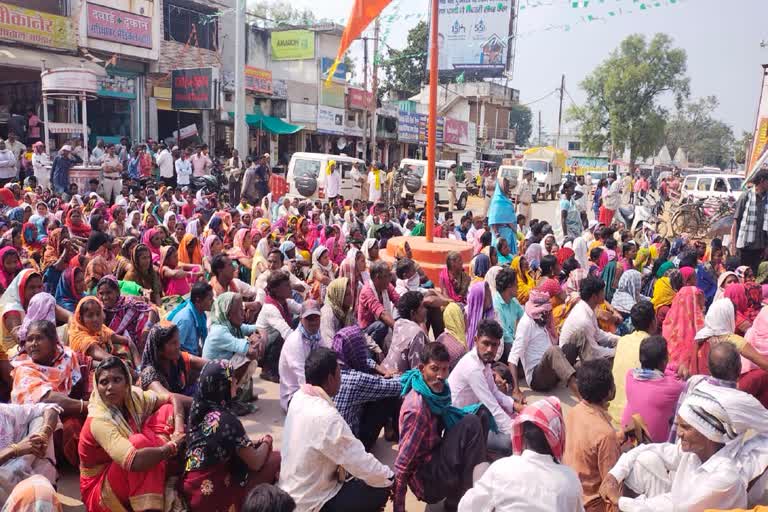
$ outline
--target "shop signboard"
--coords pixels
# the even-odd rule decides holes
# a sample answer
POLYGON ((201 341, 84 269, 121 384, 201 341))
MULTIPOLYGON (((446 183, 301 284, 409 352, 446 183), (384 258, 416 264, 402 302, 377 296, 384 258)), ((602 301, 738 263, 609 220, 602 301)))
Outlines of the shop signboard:
POLYGON ((290 121, 294 123, 311 123, 313 124, 317 122, 317 107, 313 104, 295 103, 291 102, 289 106, 290 108, 290 121))
POLYGON ((344 109, 336 108, 323 105, 318 105, 317 112, 317 132, 329 134, 344 135, 345 131, 345 121, 346 115, 344 109))
POLYGON ((246 66, 245 71, 245 89, 251 91, 271 95, 273 91, 272 72, 249 66, 246 66))
MULTIPOLYGON (((340 62, 337 67, 334 73, 332 80, 333 82, 337 82, 346 83, 346 72, 347 74, 346 63, 340 62)), ((321 70, 321 79, 326 81, 329 69, 333 66, 335 59, 326 57, 322 57, 320 62, 321 70)))
POLYGON ((404 143, 419 143, 419 114, 402 110, 398 113, 398 141, 404 143))
POLYGON ((180 129, 180 136, 176 136, 179 131, 173 130, 173 137, 179 139, 177 140, 182 140, 193 136, 197 136, 198 132, 196 124, 192 124, 187 126, 180 129))
POLYGON ((446 118, 444 128, 444 141, 449 144, 464 145, 469 145, 468 128, 468 122, 449 118, 446 118))
POLYGON ((440 76, 455 76, 465 72, 484 77, 497 77, 502 75, 507 67, 511 27, 511 17, 515 2, 495 0, 474 0, 470 2, 463 0, 439 0, 438 28, 439 32, 438 39, 439 50, 438 63, 440 76))
POLYGON ((372 93, 368 91, 361 89, 349 87, 347 90, 347 105, 349 109, 365 110, 369 109, 372 102, 372 93))
POLYGON ((111 97, 127 99, 136 99, 136 89, 135 91, 136 82, 135 75, 131 74, 114 73, 110 72, 106 77, 100 79, 98 95, 102 97, 111 97))
MULTIPOLYGON (((419 129, 418 136, 418 141, 420 145, 426 145, 428 140, 428 115, 424 114, 418 114, 419 120, 418 125, 419 129)), ((445 118, 441 116, 438 116, 436 126, 436 144, 440 147, 444 141, 444 134, 445 118)))
POLYGON ((216 75, 214 68, 190 68, 186 69, 178 69, 172 71, 172 93, 171 102, 173 110, 213 109, 215 96, 214 91, 214 82, 216 75))
POLYGON ((337 108, 344 109, 345 105, 345 87, 342 85, 333 83, 329 84, 322 82, 320 88, 320 103, 323 105, 337 108))
POLYGON ((95 4, 88 2, 87 7, 87 37, 115 42, 123 44, 152 49, 152 18, 95 4))
POLYGON ((272 60, 276 61, 313 59, 315 56, 315 36, 314 32, 307 30, 288 30, 286 31, 276 31, 271 33, 271 48, 272 60))
POLYGON ((80 123, 78 123, 49 122, 47 127, 49 132, 53 134, 82 134, 83 129, 83 125, 80 123))
POLYGON ((0 40, 6 40, 29 45, 72 50, 76 49, 75 32, 70 18, 24 8, 0 2, 0 40))

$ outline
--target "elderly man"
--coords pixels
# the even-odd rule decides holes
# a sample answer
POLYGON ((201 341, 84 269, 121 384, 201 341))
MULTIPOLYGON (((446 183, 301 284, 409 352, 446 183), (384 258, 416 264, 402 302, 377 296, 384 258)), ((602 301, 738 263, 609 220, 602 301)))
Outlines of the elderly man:
POLYGON ((701 382, 685 399, 677 414, 676 421, 680 443, 664 443, 641 445, 622 455, 606 477, 600 489, 600 495, 624 511, 633 512, 698 511, 708 509, 722 509, 745 508, 761 498, 765 487, 765 477, 754 483, 765 471, 767 463, 765 455, 768 444, 768 411, 753 397, 741 391, 701 382), (637 494, 637 498, 621 497, 621 485, 637 494), (756 435, 745 441, 747 431, 756 435))
POLYGON ((279 386, 281 407, 287 412, 291 399, 300 386, 306 384, 304 368, 306 358, 314 350, 321 346, 321 342, 319 329, 320 325, 320 309, 316 301, 308 300, 302 304, 299 328, 294 330, 286 339, 280 354, 278 367, 280 381, 279 386))
POLYGON ((399 300, 399 296, 391 283, 392 273, 388 263, 380 260, 371 264, 370 269, 370 281, 363 286, 359 296, 357 317, 359 326, 382 347, 385 339, 394 326, 394 310, 399 300))
POLYGON ((495 461, 459 502, 459 512, 494 510, 501 512, 514 512, 518 511, 535 512, 568 511, 577 512, 583 511, 581 500, 581 485, 575 472, 561 462, 565 440, 565 432, 562 408, 559 400, 554 397, 548 397, 525 407, 513 422, 512 440, 514 455, 495 461))

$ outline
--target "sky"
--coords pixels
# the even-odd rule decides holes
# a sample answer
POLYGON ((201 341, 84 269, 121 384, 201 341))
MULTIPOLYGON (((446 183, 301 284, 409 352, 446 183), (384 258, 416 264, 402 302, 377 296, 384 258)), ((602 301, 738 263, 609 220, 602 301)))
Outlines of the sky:
MULTIPOLYGON (((561 74, 566 74, 566 108, 572 101, 581 102, 585 97, 578 83, 597 66, 628 34, 639 33, 650 37, 662 31, 671 36, 675 46, 686 50, 688 58, 688 75, 691 80, 691 99, 715 94, 721 104, 714 115, 729 124, 738 138, 743 130, 753 131, 758 104, 763 64, 768 64, 768 0, 648 0, 648 10, 638 10, 639 0, 579 0, 520 0, 518 35, 514 73, 509 85, 520 91, 520 103, 529 104, 536 117, 540 109, 545 133, 556 130, 559 98, 556 94, 544 100, 532 103, 559 86, 561 74), (764 39, 766 48, 760 47, 764 39)), ((428 0, 394 0, 384 13, 399 15, 394 22, 382 23, 382 30, 388 29, 387 44, 397 49, 405 46, 407 33, 428 11, 428 0)), ((354 0, 291 0, 292 6, 310 8, 320 17, 327 17, 344 24, 354 0)), ((358 64, 357 75, 362 75, 362 42, 355 42, 351 52, 358 64)))

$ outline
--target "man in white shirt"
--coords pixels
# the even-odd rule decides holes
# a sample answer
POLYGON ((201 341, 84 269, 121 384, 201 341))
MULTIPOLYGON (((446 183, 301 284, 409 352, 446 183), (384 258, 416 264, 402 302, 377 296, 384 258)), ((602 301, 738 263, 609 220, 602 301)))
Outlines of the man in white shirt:
POLYGON ((92 151, 90 155, 90 163, 93 165, 101 166, 103 159, 106 154, 105 144, 103 139, 98 139, 96 145, 92 151))
POLYGON ((167 186, 175 186, 174 173, 174 165, 172 153, 165 144, 161 144, 161 149, 156 158, 156 162, 159 169, 160 177, 163 183, 167 186))
POLYGON ((12 151, 6 147, 6 143, 0 139, 0 185, 3 185, 9 182, 18 176, 17 160, 12 151))
POLYGON ((103 181, 103 192, 107 203, 111 204, 114 196, 115 200, 122 191, 122 182, 121 175, 123 168, 118 156, 115 152, 115 145, 110 143, 106 150, 106 154, 102 157, 101 162, 103 181))
POLYGON ((446 182, 449 194, 449 202, 448 211, 454 211, 455 206, 457 198, 456 197, 457 186, 456 171, 456 166, 455 164, 450 167, 447 173, 446 182))
POLYGON ((286 272, 289 276, 291 289, 304 296, 310 291, 310 286, 291 272, 291 267, 285 264, 285 258, 282 252, 278 249, 272 249, 267 257, 267 261, 268 269, 258 276, 253 286, 257 289, 256 301, 263 303, 265 298, 267 281, 272 273, 280 271, 286 272))
POLYGON ((661 443, 641 445, 622 455, 608 474, 600 488, 600 495, 624 512, 662 512, 737 509, 748 508, 764 502, 762 496, 765 489, 766 451, 768 447, 768 411, 752 396, 739 390, 701 382, 684 400, 675 419, 680 443, 661 443), (636 498, 622 497, 622 485, 636 494, 636 498), (754 435, 745 442, 747 432, 754 435))
POLYGON ((381 200, 385 177, 384 174, 376 164, 373 164, 368 174, 368 201, 375 203, 381 200))
POLYGON ((500 459, 493 463, 464 495, 458 506, 458 512, 496 511, 501 512, 547 512, 558 511, 583 512, 582 487, 577 475, 571 468, 561 463, 565 434, 562 408, 559 400, 554 397, 548 397, 525 407, 513 422, 513 448, 515 455, 500 459))
POLYGON ((517 407, 513 399, 500 391, 496 385, 491 367, 494 361, 503 336, 503 329, 495 320, 483 319, 478 326, 474 342, 474 350, 471 350, 461 358, 447 379, 451 392, 452 405, 460 408, 480 402, 492 413, 499 433, 489 432, 488 441, 488 450, 511 454, 511 447, 512 417, 515 413, 517 407))
POLYGON ((280 392, 280 406, 287 412, 292 397, 300 387, 306 383, 305 378, 304 367, 307 356, 313 351, 321 346, 320 325, 321 312, 318 303, 313 300, 307 300, 301 306, 301 318, 299 327, 288 335, 281 351, 279 360, 280 392))
POLYGON ((6 141, 6 148, 13 152, 15 158, 18 166, 21 159, 22 154, 26 151, 26 146, 22 142, 18 140, 18 137, 16 133, 11 131, 8 135, 8 139, 6 141))
POLYGON ((181 153, 180 158, 177 159, 175 163, 175 168, 177 179, 177 183, 178 187, 189 186, 192 173, 192 166, 189 159, 190 155, 189 150, 186 150, 181 153))
POLYGON ((573 352, 583 361, 598 358, 609 358, 615 355, 615 346, 619 338, 617 335, 606 332, 599 328, 594 309, 605 301, 605 283, 600 279, 594 276, 589 276, 583 280, 579 291, 581 299, 574 307, 566 319, 561 330, 559 344, 567 356, 573 352))
POLYGON ((51 161, 48 154, 45 151, 45 147, 43 142, 39 141, 33 144, 32 164, 33 172, 39 186, 44 190, 51 190, 50 177, 50 171, 51 161))
POLYGON ((304 364, 306 381, 292 397, 284 425, 281 453, 282 459, 278 486, 293 498, 299 511, 316 512, 322 510, 326 512, 374 512, 382 509, 388 500, 389 488, 393 485, 394 473, 365 450, 362 443, 354 436, 349 426, 337 410, 332 399, 339 391, 341 384, 341 373, 335 352, 325 347, 320 347, 310 353, 304 364))
POLYGON ((328 163, 331 173, 326 175, 326 196, 328 201, 333 201, 340 193, 341 177, 341 173, 337 164, 334 160, 330 160, 328 163))
POLYGON ((566 384, 578 397, 578 391, 574 368, 567 359, 548 328, 552 321, 552 308, 549 295, 543 292, 532 290, 525 308, 525 314, 516 327, 514 341, 508 357, 508 362, 514 383, 513 396, 517 396, 519 389, 517 374, 518 361, 522 363, 527 383, 533 390, 543 392, 551 390, 560 382, 566 384))
POLYGON ((533 171, 530 169, 524 169, 523 174, 523 178, 520 182, 515 192, 517 215, 524 215, 526 219, 531 219, 531 207, 537 187, 537 185, 533 183, 533 171))
POLYGON ((256 322, 256 327, 266 332, 267 341, 264 356, 261 362, 262 366, 261 378, 274 382, 279 382, 279 362, 280 352, 284 343, 293 330, 295 323, 294 318, 301 313, 301 307, 297 302, 290 298, 292 293, 290 283, 289 273, 282 271, 272 272, 267 280, 266 285, 266 294, 256 322))

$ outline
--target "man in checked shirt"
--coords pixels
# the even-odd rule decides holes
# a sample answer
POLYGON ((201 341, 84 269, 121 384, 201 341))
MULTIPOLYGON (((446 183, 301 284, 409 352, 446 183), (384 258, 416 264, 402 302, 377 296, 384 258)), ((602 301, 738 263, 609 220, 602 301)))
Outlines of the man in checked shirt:
POLYGON ((434 342, 424 346, 419 367, 404 373, 402 380, 406 393, 400 412, 400 441, 398 455, 395 461, 395 481, 393 501, 393 512, 405 512, 405 499, 408 485, 419 500, 434 504, 445 498, 444 507, 446 511, 455 511, 463 494, 472 487, 474 471, 479 473, 487 467, 486 441, 492 416, 485 407, 478 404, 460 410, 451 406, 451 393, 446 381, 449 371, 449 355, 442 343, 434 342))

